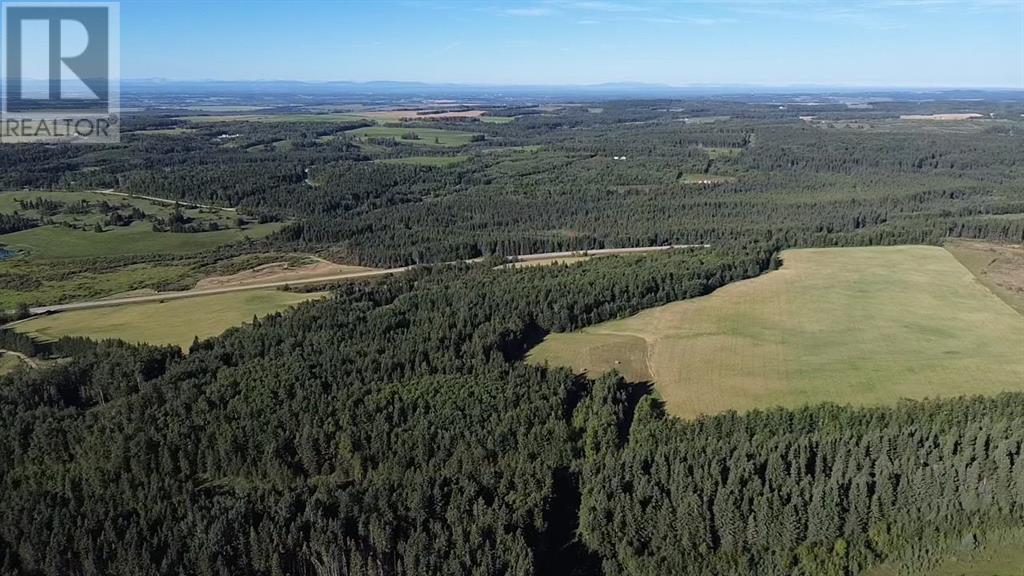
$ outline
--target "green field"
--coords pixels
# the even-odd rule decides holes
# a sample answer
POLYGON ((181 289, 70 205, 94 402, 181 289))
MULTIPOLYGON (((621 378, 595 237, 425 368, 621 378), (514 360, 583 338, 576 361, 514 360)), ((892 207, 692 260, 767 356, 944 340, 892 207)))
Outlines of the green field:
POLYGON ((0 236, 0 242, 8 248, 26 252, 29 256, 42 259, 105 257, 141 254, 187 254, 216 247, 224 244, 249 238, 259 238, 268 235, 283 225, 278 223, 252 225, 242 229, 233 228, 209 232, 185 233, 154 232, 149 222, 136 222, 128 226, 110 228, 101 233, 74 229, 53 225, 34 228, 0 236))
POLYGON ((93 299, 134 290, 172 284, 189 276, 192 266, 171 264, 138 264, 91 271, 87 265, 63 266, 64 261, 34 261, 21 258, 0 262, 0 280, 30 278, 34 280, 21 286, 16 282, 0 284, 0 309, 11 310, 21 304, 30 305, 52 304, 93 299))
POLYGON ((8 352, 0 353, 0 376, 8 374, 26 365, 25 361, 15 355, 8 352))
POLYGON ((215 208, 177 207, 191 224, 200 227, 216 223, 220 230, 199 232, 154 231, 149 216, 166 219, 176 210, 174 205, 139 198, 89 192, 61 192, 19 191, 0 193, 0 213, 18 212, 35 220, 53 223, 0 236, 0 246, 18 253, 15 257, 0 260, 0 309, 12 309, 22 304, 30 305, 51 304, 90 299, 138 289, 170 286, 181 289, 180 283, 197 280, 201 275, 195 267, 209 264, 200 256, 205 251, 228 243, 264 237, 281 227, 282 223, 248 224, 238 227, 238 215, 232 210, 215 208), (129 214, 134 207, 142 210, 147 217, 125 226, 110 225, 101 207, 104 202, 122 215, 129 214), (43 214, 38 207, 26 208, 27 201, 48 200, 62 205, 43 214), (142 256, 163 262, 138 263, 121 257, 142 256), (88 210, 71 210, 81 201, 88 201, 88 210), (94 231, 97 223, 103 228, 102 232, 94 231))
MULTIPOLYGON (((1024 530, 1016 530, 997 538, 997 542, 988 544, 979 549, 966 552, 945 559, 925 572, 911 573, 915 576, 1024 576, 1024 530)), ((890 565, 883 565, 864 572, 862 576, 898 576, 908 573, 890 565)))
POLYGON ((31 334, 43 340, 55 339, 64 336, 84 336, 98 339, 117 338, 132 342, 144 342, 154 344, 172 344, 187 349, 196 337, 205 338, 217 335, 229 328, 251 321, 254 316, 262 316, 285 309, 294 304, 311 299, 323 297, 324 293, 300 293, 269 290, 265 291, 248 291, 175 300, 162 303, 150 303, 64 312, 36 318, 14 325, 17 331, 31 334))
POLYGON ((460 163, 469 159, 469 156, 461 155, 459 156, 418 156, 401 158, 385 159, 378 161, 382 163, 402 164, 418 166, 439 167, 445 167, 460 163))
POLYGON ((270 123, 287 122, 349 122, 363 120, 361 116, 342 113, 324 113, 322 114, 235 114, 213 115, 193 115, 183 116, 175 119, 186 120, 190 122, 200 123, 207 122, 266 122, 270 123))
POLYGON ((469 144, 474 134, 469 132, 453 131, 429 128, 415 128, 375 126, 356 129, 347 133, 357 138, 393 138, 402 143, 428 146, 456 147, 469 144), (407 139, 402 137, 411 132, 416 133, 420 139, 407 139))
POLYGON ((569 366, 595 374, 616 368, 631 380, 652 381, 671 412, 686 417, 735 409, 740 411, 779 405, 793 407, 825 401, 863 405, 890 403, 903 399, 992 393, 1005 390, 1024 390, 1024 318, 989 291, 947 251, 937 247, 907 246, 895 247, 790 250, 783 253, 784 267, 757 278, 729 285, 708 296, 649 309, 630 318, 602 323, 571 334, 552 334, 529 354, 530 362, 569 366))
POLYGON ((497 124, 506 124, 511 122, 515 120, 515 116, 492 116, 484 115, 479 117, 481 122, 497 124))
MULTIPOLYGON (((190 208, 181 206, 179 211, 196 223, 216 223, 222 228, 218 231, 185 233, 154 232, 149 221, 137 221, 127 226, 105 226, 103 232, 96 232, 91 228, 105 217, 97 212, 78 214, 57 213, 49 217, 53 222, 66 224, 71 227, 52 224, 12 233, 0 235, 0 244, 38 259, 107 257, 139 254, 185 254, 212 248, 249 237, 254 239, 266 236, 281 227, 280 223, 252 224, 240 229, 236 227, 237 214, 233 211, 214 208, 190 208)), ((37 210, 22 210, 19 201, 45 199, 60 202, 67 205, 84 200, 95 205, 104 202, 114 206, 137 207, 148 215, 165 218, 173 212, 174 205, 132 197, 103 194, 95 192, 36 192, 0 192, 0 213, 11 213, 18 211, 30 217, 41 218, 37 210)))

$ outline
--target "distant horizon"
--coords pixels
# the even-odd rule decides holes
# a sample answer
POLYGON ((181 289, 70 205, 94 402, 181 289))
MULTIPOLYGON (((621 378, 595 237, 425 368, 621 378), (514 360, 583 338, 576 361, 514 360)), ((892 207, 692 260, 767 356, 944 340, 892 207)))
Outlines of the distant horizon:
MULTIPOLYGON (((166 78, 158 77, 145 77, 122 78, 120 82, 187 83, 272 83, 321 84, 400 84, 434 86, 503 87, 597 87, 610 86, 682 89, 692 88, 798 88, 892 90, 986 90, 1001 91, 1024 91, 1024 85, 921 85, 833 83, 774 83, 740 82, 674 83, 634 81, 600 81, 585 83, 501 82, 441 81, 426 81, 384 78, 369 80, 331 79, 248 78, 238 79, 200 78, 166 78)), ((29 79, 36 81, 44 81, 37 79, 29 79)))

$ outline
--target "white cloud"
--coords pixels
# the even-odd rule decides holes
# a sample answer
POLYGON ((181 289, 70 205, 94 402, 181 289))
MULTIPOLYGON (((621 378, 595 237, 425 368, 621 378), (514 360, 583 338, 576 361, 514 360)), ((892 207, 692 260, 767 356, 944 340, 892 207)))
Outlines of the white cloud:
POLYGON ((572 3, 574 6, 579 9, 606 12, 641 12, 650 10, 646 7, 637 5, 606 1, 607 0, 589 0, 572 3))
POLYGON ((502 11, 503 14, 511 16, 534 17, 546 16, 555 13, 552 9, 545 7, 525 7, 521 8, 509 8, 502 11))

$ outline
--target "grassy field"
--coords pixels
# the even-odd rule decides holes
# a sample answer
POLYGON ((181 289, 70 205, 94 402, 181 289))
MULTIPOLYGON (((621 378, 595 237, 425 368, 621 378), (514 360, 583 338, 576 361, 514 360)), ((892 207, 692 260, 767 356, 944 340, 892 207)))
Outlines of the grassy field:
POLYGON ((0 246, 17 253, 15 257, 0 260, 0 309, 12 309, 21 304, 38 305, 98 298, 106 295, 145 288, 170 287, 183 290, 182 282, 194 282, 205 274, 194 269, 204 261, 193 257, 209 249, 248 238, 264 237, 284 225, 279 223, 238 225, 235 211, 213 208, 180 208, 181 213, 195 225, 204 226, 215 222, 220 229, 215 231, 187 233, 155 232, 150 220, 138 220, 127 226, 112 226, 106 223, 107 216, 100 208, 102 202, 114 207, 123 217, 137 207, 149 216, 165 219, 175 210, 174 205, 137 198, 89 192, 58 192, 18 191, 0 193, 0 213, 19 212, 31 218, 54 223, 0 236, 0 246), (117 258, 134 255, 173 255, 173 261, 157 263, 139 264, 117 258), (59 203, 61 207, 44 214, 37 208, 25 208, 27 202, 43 199, 59 203), (88 202, 88 210, 70 210, 81 201, 88 202), (102 233, 93 230, 98 223, 103 229, 102 233))
POLYGON ((474 134, 469 132, 453 131, 429 128, 412 128, 376 126, 360 128, 347 133, 358 138, 394 138, 400 142, 407 144, 430 146, 457 147, 469 144, 474 134), (416 133, 420 139, 407 139, 402 137, 411 132, 416 133))
POLYGON ((347 122, 363 120, 359 115, 343 113, 324 113, 320 114, 236 114, 214 115, 190 115, 177 118, 197 123, 212 122, 268 122, 272 123, 281 122, 347 122))
POLYGON ((187 233, 153 232, 150 222, 137 222, 128 226, 110 228, 101 233, 80 230, 51 225, 0 235, 0 242, 9 248, 25 252, 32 257, 43 259, 105 257, 135 254, 186 254, 208 249, 246 238, 258 238, 268 235, 281 227, 281 223, 269 223, 249 226, 243 229, 232 228, 209 232, 187 233))
POLYGON ((100 270, 90 270, 82 266, 61 267, 60 262, 48 261, 35 262, 24 258, 0 262, 0 278, 32 278, 37 281, 22 287, 17 284, 0 284, 0 309, 11 310, 21 304, 30 305, 50 304, 93 299, 108 295, 126 292, 144 288, 169 284, 189 275, 191 267, 172 264, 139 264, 100 270))
MULTIPOLYGON (((978 550, 971 551, 946 559, 919 576, 1024 576, 1024 531, 1017 530, 978 550)), ((883 565, 867 571, 861 576, 899 576, 902 572, 893 566, 883 565)))
POLYGON ((729 410, 746 410, 778 405, 790 407, 825 401, 862 405, 890 403, 903 399, 978 394, 1024 389, 1024 319, 987 289, 945 249, 934 247, 892 247, 786 250, 782 269, 754 279, 729 285, 706 297, 661 306, 625 319, 603 323, 572 334, 552 334, 529 354, 529 362, 571 366, 595 374, 616 368, 631 380, 652 380, 671 413, 686 417, 729 410))
POLYGON ((0 375, 6 375, 26 365, 24 360, 12 354, 4 352, 5 353, 0 353, 0 375))
POLYGON ((385 159, 378 161, 384 163, 403 164, 419 166, 440 167, 445 167, 460 163, 468 160, 469 156, 462 155, 458 156, 418 156, 401 158, 385 159))
POLYGON ((518 261, 502 265, 502 267, 515 268, 532 267, 556 265, 569 265, 589 260, 591 256, 567 256, 563 257, 558 257, 538 259, 518 261))
MULTIPOLYGON (((103 257, 137 254, 184 254, 212 248, 246 238, 261 238, 282 227, 280 223, 252 224, 240 229, 235 226, 236 213, 224 210, 181 207, 181 212, 193 221, 199 223, 215 222, 222 228, 218 231, 190 233, 154 232, 149 221, 137 221, 128 226, 106 226, 103 232, 94 232, 91 227, 105 218, 99 211, 81 214, 56 214, 50 217, 55 222, 73 226, 47 225, 8 234, 0 235, 0 244, 24 253, 29 257, 41 259, 103 257)), ((22 210, 19 201, 46 199, 60 202, 67 205, 83 200, 96 204, 103 202, 116 206, 137 207, 149 215, 165 218, 173 212, 175 206, 137 198, 109 195, 92 192, 0 192, 0 213, 12 213, 17 211, 34 218, 41 217, 36 210, 22 210)))
POLYGON ((205 338, 217 335, 229 328, 251 321, 254 316, 262 316, 285 309, 292 305, 310 299, 324 297, 323 293, 307 294, 268 290, 231 293, 170 301, 163 303, 151 303, 65 312, 37 318, 15 325, 16 330, 47 340, 67 336, 85 336, 98 339, 117 338, 132 342, 144 342, 154 344, 172 344, 187 349, 195 337, 205 338))

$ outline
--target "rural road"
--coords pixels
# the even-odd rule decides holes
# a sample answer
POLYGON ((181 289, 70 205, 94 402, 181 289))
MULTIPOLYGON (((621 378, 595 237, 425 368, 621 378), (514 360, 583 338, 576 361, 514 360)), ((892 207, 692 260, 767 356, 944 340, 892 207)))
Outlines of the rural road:
POLYGON ((232 212, 237 212, 236 208, 222 207, 202 204, 180 200, 175 200, 135 194, 135 195, 122 192, 117 192, 112 189, 98 190, 89 191, 95 193, 109 195, 142 199, 154 202, 168 204, 180 204, 181 206, 205 209, 214 209, 232 212))
MULTIPOLYGON (((45 314, 58 312, 138 304, 255 290, 281 288, 285 286, 297 286, 384 276, 409 271, 416 266, 404 266, 395 268, 335 274, 284 281, 276 281, 257 284, 172 292, 166 292, 148 295, 33 307, 28 310, 31 315, 45 314)), ((626 248, 595 249, 591 250, 542 253, 517 256, 515 259, 521 262, 571 257, 580 255, 597 256, 645 253, 684 248, 708 247, 710 246, 709 245, 678 245, 626 248)), ((481 261, 482 257, 476 259, 448 262, 443 264, 471 263, 481 261)))
POLYGON ((20 360, 29 365, 30 368, 36 369, 39 367, 38 363, 32 358, 20 352, 12 351, 13 350, 0 349, 0 354, 9 354, 19 358, 20 360))

